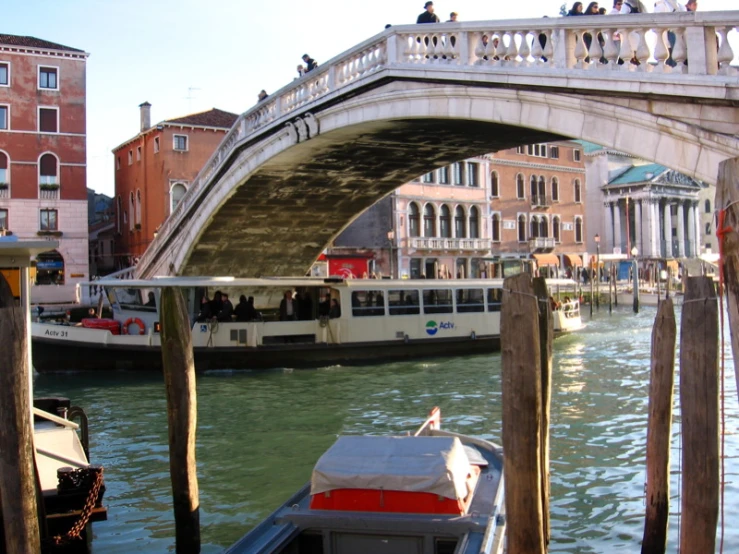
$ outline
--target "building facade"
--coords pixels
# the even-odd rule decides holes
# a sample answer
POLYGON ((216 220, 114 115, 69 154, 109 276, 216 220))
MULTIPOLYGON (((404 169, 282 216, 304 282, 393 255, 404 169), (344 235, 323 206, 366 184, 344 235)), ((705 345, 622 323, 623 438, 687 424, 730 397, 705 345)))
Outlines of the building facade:
POLYGON ((328 250, 328 258, 339 255, 348 258, 354 253, 371 258, 367 263, 370 272, 402 278, 475 278, 495 276, 496 262, 503 258, 533 260, 538 267, 549 266, 564 273, 583 264, 585 228, 585 168, 580 144, 568 141, 531 145, 469 159, 436 169, 402 186, 358 217, 334 242, 328 250))
POLYGON ((86 62, 88 55, 84 51, 33 37, 0 34, 0 225, 22 239, 46 239, 59 241, 59 249, 37 256, 35 285, 32 290, 32 302, 37 303, 68 303, 76 300, 76 283, 89 279, 86 171, 86 62))
POLYGON ((189 186, 236 120, 238 115, 216 109, 164 121, 151 126, 151 105, 147 102, 140 105, 140 133, 113 149, 115 178, 116 248, 117 265, 122 268, 132 266, 152 241, 159 227, 174 209, 186 192, 189 186))

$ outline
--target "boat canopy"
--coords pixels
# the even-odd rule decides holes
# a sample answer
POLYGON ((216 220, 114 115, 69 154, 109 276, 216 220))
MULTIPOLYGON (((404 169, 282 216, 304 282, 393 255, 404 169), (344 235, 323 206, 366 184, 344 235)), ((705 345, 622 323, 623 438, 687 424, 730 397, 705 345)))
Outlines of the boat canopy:
POLYGON ((462 444, 457 437, 440 437, 434 436, 410 437, 361 436, 341 436, 334 444, 318 461, 312 473, 311 488, 312 495, 339 489, 363 489, 430 493, 454 500, 464 499, 467 495, 466 481, 470 470, 470 462, 462 444))

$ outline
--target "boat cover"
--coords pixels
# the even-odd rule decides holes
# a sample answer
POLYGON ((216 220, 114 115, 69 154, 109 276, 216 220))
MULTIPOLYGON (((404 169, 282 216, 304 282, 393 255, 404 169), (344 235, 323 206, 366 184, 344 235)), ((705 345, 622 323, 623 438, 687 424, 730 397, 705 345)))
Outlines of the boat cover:
POLYGON ((312 495, 338 489, 365 489, 431 493, 455 500, 467 497, 466 479, 470 471, 470 462, 462 444, 458 438, 429 436, 411 437, 363 436, 342 436, 318 461, 312 473, 311 488, 312 495))

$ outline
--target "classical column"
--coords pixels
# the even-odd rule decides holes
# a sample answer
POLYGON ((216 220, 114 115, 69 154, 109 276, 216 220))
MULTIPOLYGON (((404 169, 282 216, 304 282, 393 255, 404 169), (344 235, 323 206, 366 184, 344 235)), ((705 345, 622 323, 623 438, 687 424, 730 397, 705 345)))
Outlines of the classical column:
POLYGON ((699 256, 701 252, 701 246, 703 242, 702 237, 702 220, 700 210, 700 203, 696 201, 693 205, 694 215, 694 223, 695 227, 694 231, 696 239, 696 251, 695 255, 699 256))
POLYGON ((685 210, 683 207, 683 202, 677 202, 677 255, 680 259, 685 257, 685 210))
POLYGON ((654 213, 652 199, 643 199, 642 214, 643 219, 642 236, 642 240, 643 246, 641 254, 645 257, 650 257, 654 256, 653 241, 654 234, 653 230, 654 222, 654 213))
POLYGON ((665 257, 669 258, 673 256, 672 247, 672 231, 671 208, 669 201, 665 200, 664 212, 664 216, 663 237, 665 245, 665 257))
POLYGON ((613 215, 614 231, 613 244, 614 248, 622 248, 621 224, 621 220, 620 207, 619 201, 616 201, 613 206, 613 215))
POLYGON ((643 255, 644 249, 642 243, 642 200, 635 200, 634 205, 635 212, 634 215, 635 236, 634 246, 636 246, 639 254, 643 255))
POLYGON ((613 227, 612 206, 612 202, 604 202, 604 235, 603 240, 604 250, 607 252, 611 251, 613 243, 613 227))
POLYGON ((696 232, 695 221, 695 212, 694 208, 691 203, 688 207, 688 239, 689 247, 688 251, 689 257, 697 257, 697 244, 695 230, 696 232))
POLYGON ((659 209, 659 199, 652 199, 651 206, 652 217, 653 217, 651 233, 652 247, 652 257, 661 257, 661 248, 660 244, 661 238, 661 230, 660 221, 661 221, 659 209))

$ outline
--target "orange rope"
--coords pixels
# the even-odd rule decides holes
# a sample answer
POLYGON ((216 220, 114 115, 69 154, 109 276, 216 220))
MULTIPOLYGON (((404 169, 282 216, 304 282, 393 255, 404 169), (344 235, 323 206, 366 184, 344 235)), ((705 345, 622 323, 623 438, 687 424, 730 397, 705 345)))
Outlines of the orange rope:
POLYGON ((720 369, 721 389, 721 443, 720 447, 721 465, 721 479, 720 483, 721 497, 720 505, 721 513, 721 526, 720 553, 723 553, 725 522, 724 513, 725 473, 725 355, 724 314, 724 242, 726 234, 734 230, 733 228, 725 226, 726 209, 723 209, 718 212, 718 222, 716 234, 718 239, 719 253, 718 267, 719 271, 719 285, 718 289, 719 295, 720 325, 721 365, 720 369))

